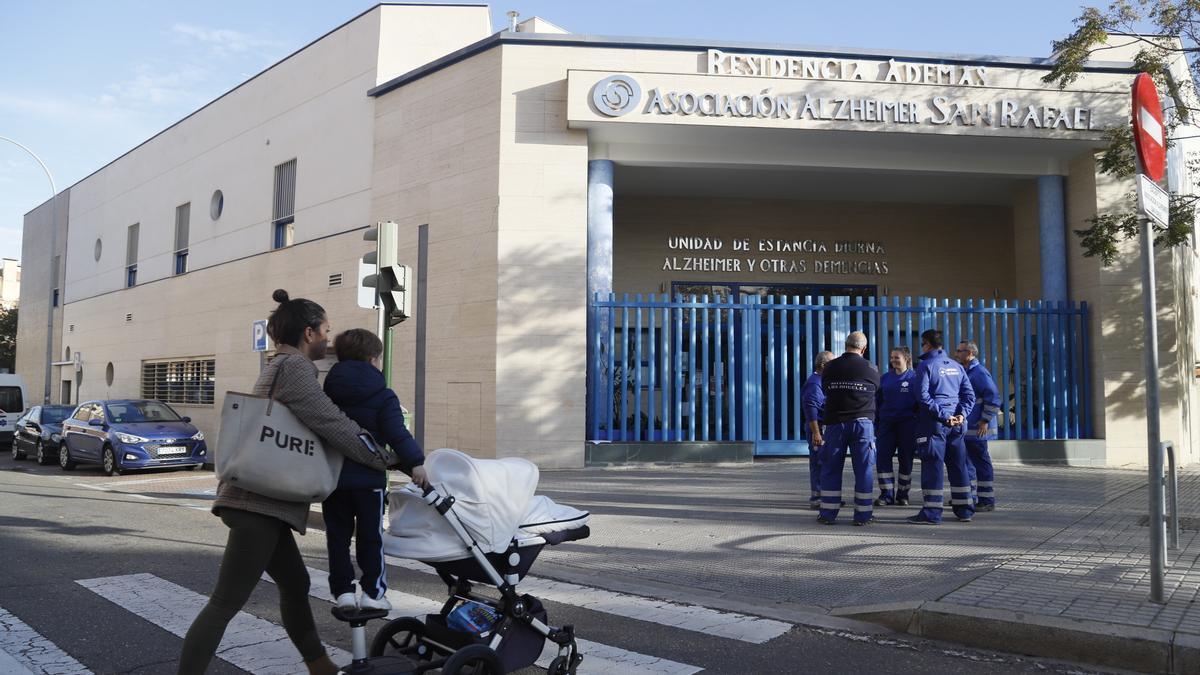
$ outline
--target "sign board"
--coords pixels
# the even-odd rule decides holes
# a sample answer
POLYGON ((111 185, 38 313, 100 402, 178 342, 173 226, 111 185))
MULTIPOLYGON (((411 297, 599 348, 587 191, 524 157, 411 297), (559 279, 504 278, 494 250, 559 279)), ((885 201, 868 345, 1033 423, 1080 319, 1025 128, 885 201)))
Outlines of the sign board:
POLYGON ((1135 146, 1142 173, 1147 174, 1154 182, 1163 179, 1166 160, 1166 150, 1162 108, 1152 77, 1144 72, 1136 76, 1132 89, 1132 115, 1135 146))
POLYGON ((1137 191, 1139 210, 1164 227, 1168 227, 1169 217, 1169 194, 1144 174, 1138 174, 1137 191))
POLYGON ((366 277, 377 273, 377 265, 363 262, 360 260, 358 264, 358 273, 357 306, 364 309, 374 309, 376 306, 376 289, 372 286, 366 286, 362 283, 366 277))
POLYGON ((255 320, 252 324, 252 351, 257 352, 266 352, 268 349, 267 320, 255 320))

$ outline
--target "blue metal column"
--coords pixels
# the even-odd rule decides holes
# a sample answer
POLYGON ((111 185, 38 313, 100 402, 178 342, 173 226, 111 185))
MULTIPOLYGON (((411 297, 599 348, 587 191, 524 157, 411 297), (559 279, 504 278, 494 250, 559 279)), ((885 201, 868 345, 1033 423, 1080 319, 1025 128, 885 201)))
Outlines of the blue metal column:
MULTIPOLYGON (((590 160, 588 164, 587 239, 587 297, 589 302, 596 297, 609 298, 613 287, 613 162, 609 160, 590 160)), ((606 311, 588 312, 588 335, 591 340, 597 334, 608 335, 611 321, 611 311, 606 311)), ((594 364, 587 371, 586 389, 589 399, 586 406, 588 412, 587 429, 593 429, 597 401, 592 400, 594 370, 600 365, 594 364)), ((595 354, 594 345, 588 345, 588 354, 595 354)), ((605 355, 600 354, 601 363, 605 362, 605 355)), ((609 349, 613 349, 614 345, 610 344, 609 349)))
POLYGON ((1039 230, 1040 234, 1040 250, 1042 293, 1042 300, 1053 302, 1068 302, 1066 221, 1065 214, 1065 177, 1060 175, 1046 175, 1037 177, 1039 230))

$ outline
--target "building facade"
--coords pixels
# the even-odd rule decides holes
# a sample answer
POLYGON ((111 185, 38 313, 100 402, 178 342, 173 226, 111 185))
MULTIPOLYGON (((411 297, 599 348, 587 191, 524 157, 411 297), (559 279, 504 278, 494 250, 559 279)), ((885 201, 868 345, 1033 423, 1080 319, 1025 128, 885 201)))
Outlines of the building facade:
MULTIPOLYGON (((638 433, 633 446, 679 447, 685 457, 721 419, 744 429, 713 438, 765 451, 777 430, 746 437, 747 420, 772 419, 805 374, 799 354, 836 346, 837 329, 809 330, 800 313, 852 301, 854 306, 926 298, 1071 304, 1080 310, 1055 344, 1044 327, 1019 333, 1068 356, 1050 360, 1048 347, 1018 353, 1019 337, 1005 332, 989 363, 1016 379, 1043 372, 1037 395, 1062 382, 1064 427, 1000 443, 1002 456, 1111 465, 1145 464, 1145 430, 1137 247, 1130 241, 1110 268, 1082 255, 1073 234, 1098 213, 1125 208, 1132 183, 1096 170, 1104 129, 1128 122, 1131 66, 1125 62, 1094 63, 1066 90, 1043 82, 1047 60, 576 36, 538 18, 493 34, 486 6, 375 6, 72 186, 57 199, 57 247, 51 256, 49 203, 27 215, 23 259, 27 263, 17 365, 31 392, 42 391, 48 308, 54 310, 52 400, 148 395, 185 408, 206 433, 217 433, 223 391, 247 391, 260 368, 260 355, 251 351, 250 324, 268 315, 275 287, 326 307, 335 330, 376 324, 357 299, 363 228, 382 219, 400 223, 401 257, 418 271, 416 317, 395 330, 394 384, 426 447, 456 447, 481 456, 523 456, 549 468, 613 458, 597 452, 627 416, 651 430, 662 422, 652 396, 687 402, 690 429, 704 419, 700 436, 638 433), (652 307, 657 299, 697 296, 703 317, 738 313, 741 336, 673 348, 671 362, 641 353, 702 325, 682 308, 652 307), (747 303, 810 298, 786 309, 781 328, 747 303), (629 342, 623 363, 640 374, 622 378, 603 361, 629 342), (638 323, 603 303, 629 294, 638 323), (735 362, 757 390, 731 388, 735 362), (776 340, 796 348, 791 362, 775 356, 776 340), (717 390, 743 407, 725 416, 717 390)), ((1196 426, 1194 246, 1158 253, 1163 438, 1174 440, 1189 462, 1196 426)), ((912 340, 913 332, 877 319, 875 348, 912 340)), ((1028 416, 1041 408, 1030 389, 1016 389, 1028 416)), ((1192 180, 1176 168, 1172 188, 1192 180)), ((830 308, 831 327, 846 312, 830 308)))
POLYGON ((17 307, 20 298, 21 266, 18 260, 5 258, 0 261, 0 308, 11 309, 17 307))

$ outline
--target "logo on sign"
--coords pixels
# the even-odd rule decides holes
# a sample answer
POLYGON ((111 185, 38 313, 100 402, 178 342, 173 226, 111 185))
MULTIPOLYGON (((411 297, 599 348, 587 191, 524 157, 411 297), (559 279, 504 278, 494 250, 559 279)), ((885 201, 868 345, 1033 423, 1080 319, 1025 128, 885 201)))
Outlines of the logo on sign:
POLYGON ((642 93, 640 87, 632 77, 622 74, 607 77, 599 81, 594 87, 592 93, 592 102, 597 111, 604 115, 611 117, 617 117, 625 114, 634 108, 640 101, 642 93))

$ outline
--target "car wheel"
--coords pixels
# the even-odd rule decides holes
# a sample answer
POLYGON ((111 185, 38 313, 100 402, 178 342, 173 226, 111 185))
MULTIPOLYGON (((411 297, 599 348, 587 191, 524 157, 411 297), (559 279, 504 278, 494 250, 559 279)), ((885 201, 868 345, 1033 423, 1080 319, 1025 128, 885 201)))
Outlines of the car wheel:
POLYGON ((77 464, 71 457, 69 449, 65 441, 60 444, 58 456, 60 468, 65 471, 69 471, 74 470, 77 464))
POLYGON ((15 439, 11 447, 11 455, 13 460, 16 461, 24 460, 26 457, 25 453, 19 450, 17 446, 15 439))
POLYGON ((102 452, 102 467, 106 475, 110 476, 119 475, 121 472, 121 468, 112 448, 106 445, 102 452))
POLYGON ((43 442, 40 439, 37 443, 35 457, 37 464, 42 465, 50 464, 52 461, 51 457, 47 455, 43 442))

